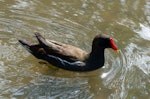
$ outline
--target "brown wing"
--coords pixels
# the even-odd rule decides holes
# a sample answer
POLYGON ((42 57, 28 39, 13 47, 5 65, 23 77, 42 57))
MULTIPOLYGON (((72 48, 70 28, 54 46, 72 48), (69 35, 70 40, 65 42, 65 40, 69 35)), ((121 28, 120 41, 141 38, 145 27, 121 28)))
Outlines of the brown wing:
POLYGON ((78 48, 74 46, 65 44, 55 41, 46 39, 41 35, 39 33, 35 33, 36 38, 38 39, 39 43, 44 49, 46 52, 47 53, 52 55, 57 56, 68 61, 84 61, 88 55, 87 52, 84 51, 79 48, 78 48))
POLYGON ((46 38, 44 43, 47 43, 45 44, 49 46, 47 47, 46 48, 46 52, 49 54, 54 55, 66 60, 71 61, 84 61, 88 55, 87 52, 86 52, 81 49, 74 46, 65 44, 51 40, 48 40, 46 38))

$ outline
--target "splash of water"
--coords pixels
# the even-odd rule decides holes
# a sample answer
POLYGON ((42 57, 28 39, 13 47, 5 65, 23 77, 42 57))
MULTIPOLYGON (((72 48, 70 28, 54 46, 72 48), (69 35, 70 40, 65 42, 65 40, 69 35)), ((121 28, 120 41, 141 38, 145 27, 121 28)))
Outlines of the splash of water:
POLYGON ((141 27, 140 31, 136 30, 138 31, 135 30, 136 34, 137 33, 143 38, 147 40, 150 40, 150 27, 142 24, 140 22, 140 29, 141 27))

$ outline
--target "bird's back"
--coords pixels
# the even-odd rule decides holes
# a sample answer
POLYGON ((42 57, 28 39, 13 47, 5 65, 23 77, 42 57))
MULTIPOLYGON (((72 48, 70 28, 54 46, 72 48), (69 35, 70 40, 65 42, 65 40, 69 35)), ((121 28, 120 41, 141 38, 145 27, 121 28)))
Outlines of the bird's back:
POLYGON ((56 41, 50 40, 45 39, 45 42, 47 46, 45 49, 48 54, 56 56, 63 59, 71 62, 78 61, 84 61, 88 55, 89 54, 85 51, 84 51, 81 49, 77 47, 70 45, 61 43, 56 41))

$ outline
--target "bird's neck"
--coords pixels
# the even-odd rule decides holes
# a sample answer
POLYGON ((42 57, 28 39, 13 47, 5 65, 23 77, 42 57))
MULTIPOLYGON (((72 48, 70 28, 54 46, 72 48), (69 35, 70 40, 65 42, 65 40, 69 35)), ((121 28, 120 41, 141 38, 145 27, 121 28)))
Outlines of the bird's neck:
POLYGON ((88 59, 88 63, 86 63, 90 66, 94 66, 95 68, 99 68, 103 66, 105 61, 104 54, 104 49, 102 48, 98 48, 100 49, 93 49, 90 54, 88 59))

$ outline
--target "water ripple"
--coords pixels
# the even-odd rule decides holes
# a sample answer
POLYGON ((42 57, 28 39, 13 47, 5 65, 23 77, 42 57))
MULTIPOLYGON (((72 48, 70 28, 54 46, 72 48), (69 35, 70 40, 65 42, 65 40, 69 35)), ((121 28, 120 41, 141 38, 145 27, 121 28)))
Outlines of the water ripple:
MULTIPOLYGON (((110 60, 115 62, 111 64, 108 64, 106 62, 106 68, 107 66, 108 65, 113 66, 108 68, 110 68, 108 72, 104 73, 103 73, 101 77, 104 79, 104 83, 108 88, 116 90, 114 91, 116 92, 112 94, 111 93, 110 98, 117 99, 114 97, 117 97, 119 95, 122 99, 126 99, 129 93, 130 92, 130 96, 132 94, 131 92, 135 92, 133 91, 135 88, 139 88, 135 90, 139 90, 139 97, 142 93, 143 94, 146 96, 149 93, 150 89, 149 91, 146 87, 150 80, 149 76, 150 74, 150 55, 149 50, 150 48, 147 48, 143 49, 136 45, 137 44, 131 43, 125 48, 125 50, 124 51, 120 51, 120 55, 119 57, 115 59, 114 56, 107 58, 109 59, 107 60, 112 59, 110 60)), ((110 52, 109 54, 111 54, 110 52)), ((137 95, 136 97, 138 97, 137 95)))
POLYGON ((31 82, 34 83, 26 86, 21 86, 23 87, 12 90, 12 97, 15 98, 25 96, 23 97, 37 99, 43 98, 52 99, 60 98, 66 99, 91 99, 92 97, 92 95, 89 90, 88 84, 86 79, 75 78, 70 80, 69 78, 62 78, 49 76, 45 76, 41 75, 43 76, 38 76, 37 79, 32 80, 31 82))

